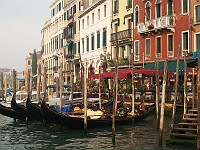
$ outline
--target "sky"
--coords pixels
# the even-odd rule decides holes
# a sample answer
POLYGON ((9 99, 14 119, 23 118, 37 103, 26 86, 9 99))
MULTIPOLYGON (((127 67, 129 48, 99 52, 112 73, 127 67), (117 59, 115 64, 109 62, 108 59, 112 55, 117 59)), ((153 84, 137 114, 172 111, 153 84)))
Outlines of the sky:
POLYGON ((17 71, 21 71, 25 70, 25 59, 28 54, 36 49, 37 51, 41 50, 41 30, 45 22, 50 19, 50 6, 55 0, 0 0, 0 68, 5 68, 16 69, 17 71))

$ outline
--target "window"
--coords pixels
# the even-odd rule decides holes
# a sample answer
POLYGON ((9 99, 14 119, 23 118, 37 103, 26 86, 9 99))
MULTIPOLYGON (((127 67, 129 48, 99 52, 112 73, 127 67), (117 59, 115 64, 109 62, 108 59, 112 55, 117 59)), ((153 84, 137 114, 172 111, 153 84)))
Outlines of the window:
POLYGON ((182 0, 182 13, 187 13, 188 11, 188 0, 182 0))
POLYGON ((92 24, 94 24, 94 13, 92 13, 92 24))
POLYGON ((89 51, 89 36, 86 37, 87 41, 87 51, 89 51))
POLYGON ((94 34, 92 34, 91 37, 91 50, 94 50, 94 34))
POLYGON ((157 37, 156 40, 156 53, 159 54, 161 53, 161 37, 157 37))
POLYGON ((127 8, 132 8, 132 0, 127 0, 127 4, 126 8, 129 9, 127 8))
POLYGON ((84 42, 84 38, 82 38, 82 53, 84 53, 84 45, 85 47, 84 42))
POLYGON ((174 46, 173 41, 173 35, 168 35, 168 51, 173 51, 173 44, 174 46))
POLYGON ((73 25, 73 34, 76 34, 76 22, 74 22, 73 25))
POLYGON ((100 32, 98 30, 97 35, 97 48, 100 48, 100 32))
POLYGON ((139 54, 139 41, 135 41, 134 47, 135 47, 134 51, 135 49, 135 60, 138 61, 139 56, 138 58, 139 54))
POLYGON ((76 42, 75 44, 74 42, 73 47, 74 54, 76 54, 76 42))
POLYGON ((104 17, 106 17, 106 5, 104 5, 104 17))
POLYGON ((135 21, 134 22, 136 27, 138 25, 139 21, 139 7, 137 5, 135 8, 135 21))
POLYGON ((87 28, 89 25, 89 16, 87 16, 87 28))
POLYGON ((149 19, 150 21, 150 2, 148 2, 147 1, 145 10, 146 16, 147 17, 145 17, 147 22, 149 19))
POLYGON ((80 53, 80 40, 78 43, 78 53, 80 53))
POLYGON ((132 24, 131 19, 128 19, 128 29, 132 29, 132 24))
POLYGON ((106 47, 107 45, 107 31, 104 27, 103 32, 103 47, 106 47))
POLYGON ((28 61, 28 65, 31 65, 31 61, 29 59, 28 61))
POLYGON ((196 5, 198 6, 195 6, 195 21, 196 23, 200 23, 200 5, 196 5))
POLYGON ((66 20, 66 12, 64 12, 64 20, 66 20))
POLYGON ((196 37, 196 41, 195 39, 196 45, 196 50, 194 51, 200 51, 200 33, 199 33, 195 35, 196 37))
POLYGON ((146 55, 148 55, 149 57, 150 53, 150 39, 146 39, 146 55))
POLYGON ((98 20, 100 20, 100 9, 98 9, 98 20))
POLYGON ((161 17, 161 0, 157 0, 156 3, 156 16, 157 18, 161 17))
POLYGON ((82 29, 84 29, 84 18, 82 21, 82 29))
POLYGON ((182 34, 182 50, 184 51, 188 51, 189 47, 189 42, 188 31, 184 32, 182 34))
POLYGON ((114 11, 113 9, 114 13, 113 11, 114 14, 118 13, 119 5, 119 4, 118 0, 114 0, 114 11))
POLYGON ((173 0, 168 0, 168 15, 172 15, 173 11, 173 0))
POLYGON ((79 0, 79 12, 81 9, 81 2, 79 0))
POLYGON ((73 14, 77 13, 76 12, 76 5, 74 5, 73 8, 73 14))

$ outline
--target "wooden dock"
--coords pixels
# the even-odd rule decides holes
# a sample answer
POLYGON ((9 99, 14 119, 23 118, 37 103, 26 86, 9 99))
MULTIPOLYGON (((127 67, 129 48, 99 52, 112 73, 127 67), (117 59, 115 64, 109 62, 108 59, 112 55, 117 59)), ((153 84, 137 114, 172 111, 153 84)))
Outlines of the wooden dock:
POLYGON ((185 114, 180 123, 175 124, 172 133, 170 135, 170 139, 166 141, 168 145, 177 144, 183 144, 196 146, 197 142, 197 109, 190 109, 187 114, 185 114))

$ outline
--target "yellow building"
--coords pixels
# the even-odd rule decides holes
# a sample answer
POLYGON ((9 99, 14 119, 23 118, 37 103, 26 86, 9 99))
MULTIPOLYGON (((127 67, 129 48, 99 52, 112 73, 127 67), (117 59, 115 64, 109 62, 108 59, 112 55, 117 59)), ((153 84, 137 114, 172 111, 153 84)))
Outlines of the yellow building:
MULTIPOLYGON (((133 33, 133 17, 132 0, 112 0, 112 9, 113 11, 111 25, 112 31, 111 35, 111 39, 112 51, 111 49, 112 60, 115 60, 116 56, 116 47, 118 47, 119 65, 119 67, 126 67, 130 66, 131 55, 132 51, 133 33)), ((111 66, 115 64, 111 60, 110 62, 110 66, 111 66)))

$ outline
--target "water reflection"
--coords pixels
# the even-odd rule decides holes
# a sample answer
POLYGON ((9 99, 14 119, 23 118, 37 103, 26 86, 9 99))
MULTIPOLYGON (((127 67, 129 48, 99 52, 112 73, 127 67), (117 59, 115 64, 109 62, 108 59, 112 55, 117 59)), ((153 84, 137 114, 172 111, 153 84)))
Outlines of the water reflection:
MULTIPOLYGON (((112 133, 111 128, 96 129, 92 130, 88 130, 87 136, 84 136, 84 131, 78 131, 72 130, 65 128, 61 131, 61 127, 53 124, 49 124, 45 128, 42 123, 38 122, 30 122, 28 126, 26 126, 25 122, 21 121, 14 122, 13 119, 8 118, 4 116, 0 115, 0 141, 1 149, 19 149, 21 150, 26 149, 30 150, 39 149, 43 150, 48 149, 63 149, 67 150, 83 149, 95 149, 110 150, 114 149, 119 150, 140 150, 142 149, 147 150, 164 149, 168 150, 177 149, 185 150, 190 148, 180 148, 182 147, 170 148, 165 146, 161 147, 158 146, 158 133, 155 128, 156 126, 156 120, 155 115, 151 115, 150 117, 143 121, 138 123, 133 127, 130 125, 121 126, 116 128, 116 143, 114 148, 112 141, 112 133)), ((170 117, 165 118, 165 139, 169 138, 169 129, 170 117)))

